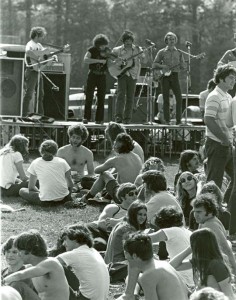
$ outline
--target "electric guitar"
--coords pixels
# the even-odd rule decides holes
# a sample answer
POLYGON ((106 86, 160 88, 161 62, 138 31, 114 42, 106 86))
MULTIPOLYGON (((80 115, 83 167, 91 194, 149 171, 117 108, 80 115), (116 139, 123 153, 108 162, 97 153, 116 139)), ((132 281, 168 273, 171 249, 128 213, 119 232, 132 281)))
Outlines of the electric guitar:
MULTIPOLYGON (((160 81, 163 77, 167 77, 171 75, 172 71, 174 68, 179 66, 181 64, 179 63, 175 65, 171 67, 170 67, 168 71, 163 71, 163 69, 158 68, 154 68, 153 71, 153 80, 156 81, 160 81)), ((191 58, 200 59, 206 58, 205 57, 206 54, 203 51, 203 53, 193 56, 191 56, 191 58)))
POLYGON ((45 66, 49 64, 50 65, 53 61, 57 61, 57 59, 56 55, 63 52, 68 52, 70 49, 70 45, 66 44, 63 48, 58 50, 54 52, 50 52, 50 50, 49 49, 39 50, 28 50, 26 53, 26 58, 28 63, 28 67, 30 67, 34 69, 36 71, 42 71, 45 66))
POLYGON ((134 67, 135 63, 134 58, 139 56, 146 51, 155 46, 156 45, 152 45, 140 51, 136 54, 124 59, 120 57, 118 57, 114 59, 108 59, 107 66, 108 64, 108 70, 111 76, 115 78, 116 79, 120 78, 130 69, 134 67))

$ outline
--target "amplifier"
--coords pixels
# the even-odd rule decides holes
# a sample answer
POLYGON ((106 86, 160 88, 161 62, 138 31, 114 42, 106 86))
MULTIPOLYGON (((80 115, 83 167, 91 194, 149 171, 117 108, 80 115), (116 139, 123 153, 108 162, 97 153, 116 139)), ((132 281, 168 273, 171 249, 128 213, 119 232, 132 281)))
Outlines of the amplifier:
POLYGON ((64 63, 60 62, 54 62, 51 64, 49 64, 43 67, 43 71, 45 72, 62 73, 64 72, 64 63))

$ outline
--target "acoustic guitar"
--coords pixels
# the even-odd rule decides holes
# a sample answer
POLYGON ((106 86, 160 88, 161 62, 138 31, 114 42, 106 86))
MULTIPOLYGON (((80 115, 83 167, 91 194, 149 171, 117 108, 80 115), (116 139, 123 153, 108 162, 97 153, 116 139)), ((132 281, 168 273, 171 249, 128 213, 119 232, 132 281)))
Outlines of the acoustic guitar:
POLYGON ((50 52, 50 50, 46 48, 46 49, 39 51, 41 50, 28 50, 26 53, 27 62, 29 62, 28 66, 32 68, 36 71, 42 71, 45 66, 49 64, 50 65, 53 61, 57 61, 57 59, 56 55, 63 52, 68 52, 70 49, 70 45, 66 44, 63 48, 58 50, 54 52, 50 52))
MULTIPOLYGON (((174 68, 179 66, 181 64, 179 63, 169 68, 169 70, 165 72, 163 72, 163 70, 159 68, 154 68, 153 71, 153 80, 156 81, 160 81, 163 77, 167 77, 171 75, 172 71, 174 68)), ((202 53, 200 54, 199 54, 195 56, 191 56, 191 58, 200 59, 206 58, 205 57, 206 53, 202 53)))
POLYGON ((135 64, 134 58, 139 56, 151 48, 155 46, 156 45, 152 45, 148 47, 144 49, 143 49, 136 54, 124 59, 125 58, 118 57, 113 59, 109 58, 107 62, 108 68, 108 72, 109 70, 110 75, 116 79, 121 78, 128 70, 132 68, 135 64))

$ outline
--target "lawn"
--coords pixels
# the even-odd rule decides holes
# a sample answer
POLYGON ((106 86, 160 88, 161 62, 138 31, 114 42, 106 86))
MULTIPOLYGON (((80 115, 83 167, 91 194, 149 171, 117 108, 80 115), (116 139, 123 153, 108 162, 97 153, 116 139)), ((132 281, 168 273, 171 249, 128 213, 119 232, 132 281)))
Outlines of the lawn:
MULTIPOLYGON (((46 240, 49 248, 52 248, 55 244, 61 229, 66 225, 75 223, 79 221, 89 222, 97 219, 100 213, 100 207, 88 206, 84 209, 68 209, 62 206, 54 207, 38 207, 29 205, 22 201, 20 197, 16 198, 5 198, 3 203, 11 205, 15 209, 24 207, 25 211, 10 213, 2 213, 1 216, 1 228, 2 244, 10 235, 16 235, 24 231, 31 229, 37 229, 46 240)), ((169 186, 173 186, 174 176, 178 168, 178 161, 175 157, 172 162, 168 159, 163 158, 166 166, 166 173, 169 186)), ((114 294, 121 291, 124 287, 120 284, 116 285, 111 285, 110 292, 110 299, 113 299, 114 294)), ((96 164, 101 163, 104 159, 104 157, 95 156, 96 164)), ((29 162, 24 164, 24 168, 27 169, 32 158, 31 158, 29 162)))

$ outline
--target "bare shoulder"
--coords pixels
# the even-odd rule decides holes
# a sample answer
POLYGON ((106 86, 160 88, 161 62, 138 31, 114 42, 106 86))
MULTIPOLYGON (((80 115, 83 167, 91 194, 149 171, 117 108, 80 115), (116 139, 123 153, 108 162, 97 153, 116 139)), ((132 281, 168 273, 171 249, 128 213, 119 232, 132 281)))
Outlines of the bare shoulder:
POLYGON ((45 260, 39 263, 38 266, 40 266, 44 267, 48 269, 48 271, 52 271, 53 273, 56 269, 60 268, 61 270, 61 266, 59 262, 56 258, 52 257, 50 257, 45 260))
POLYGON ((82 145, 80 146, 81 150, 80 148, 81 152, 88 154, 91 154, 89 155, 93 154, 91 150, 86 147, 82 145))
POLYGON ((58 149, 58 154, 61 154, 66 153, 71 149, 71 145, 69 144, 64 146, 63 146, 58 149))

